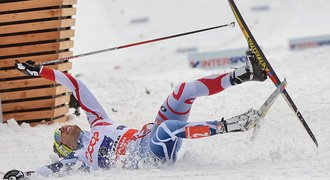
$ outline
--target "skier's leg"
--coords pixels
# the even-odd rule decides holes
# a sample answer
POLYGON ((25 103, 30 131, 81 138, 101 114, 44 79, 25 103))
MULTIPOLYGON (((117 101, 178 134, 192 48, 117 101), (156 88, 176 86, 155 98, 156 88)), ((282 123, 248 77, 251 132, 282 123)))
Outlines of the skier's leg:
MULTIPOLYGON (((230 74, 226 73, 227 74, 209 76, 194 81, 188 82, 184 82, 177 86, 175 89, 167 98, 163 103, 158 113, 154 124, 152 128, 152 133, 154 133, 158 126, 163 122, 169 119, 173 119, 181 121, 186 122, 189 116, 190 110, 194 101, 196 97, 211 95, 220 92, 226 88, 232 86, 230 82, 230 74)), ((179 140, 175 142, 178 150, 181 146, 183 141, 179 140)))
POLYGON ((165 121, 159 125, 154 133, 152 134, 149 145, 149 153, 156 157, 162 161, 171 163, 175 162, 177 153, 180 148, 179 142, 184 138, 189 139, 193 139, 202 138, 218 134, 233 132, 240 132, 245 131, 251 129, 257 120, 261 118, 256 110, 251 109, 247 112, 237 116, 231 118, 226 120, 216 121, 194 122, 184 122, 176 120, 169 120, 165 121))
MULTIPOLYGON (((189 113, 195 98, 202 96, 207 96, 218 93, 227 88, 234 85, 240 84, 247 81, 264 81, 267 77, 265 73, 260 66, 256 58, 252 53, 248 51, 247 54, 247 61, 245 66, 236 69, 232 72, 220 75, 220 74, 210 76, 206 77, 190 82, 184 82, 177 86, 173 92, 168 97, 163 103, 158 113, 151 133, 153 134, 161 123, 169 119, 175 119, 184 122, 186 122, 189 116, 189 113)), ((181 140, 178 141, 176 145, 178 150, 181 146, 181 140)))
POLYGON ((256 58, 250 51, 247 51, 247 61, 245 66, 238 68, 233 71, 229 73, 223 74, 218 74, 210 76, 205 77, 194 81, 188 82, 184 82, 178 85, 172 93, 168 97, 163 103, 157 115, 155 122, 155 126, 153 129, 162 122, 168 119, 174 119, 186 122, 189 116, 190 110, 195 98, 202 96, 207 96, 218 93, 227 88, 234 85, 240 84, 247 81, 264 81, 267 77, 264 71, 263 71, 256 58))
POLYGON ((191 138, 189 139, 197 138, 206 137, 217 134, 217 121, 203 122, 190 123, 173 120, 167 120, 160 124, 152 136, 150 140, 149 147, 149 153, 154 157, 155 157, 163 162, 172 163, 176 162, 177 153, 179 149, 179 142, 184 138, 191 138))
POLYGON ((189 116, 190 110, 195 99, 202 96, 208 96, 220 92, 226 88, 227 88, 233 85, 230 82, 230 74, 226 73, 227 74, 219 74, 205 77, 194 81, 188 82, 184 82, 178 85, 174 90, 167 98, 163 103, 157 115, 155 122, 156 126, 165 121, 169 119, 173 119, 182 121, 186 122, 189 116))

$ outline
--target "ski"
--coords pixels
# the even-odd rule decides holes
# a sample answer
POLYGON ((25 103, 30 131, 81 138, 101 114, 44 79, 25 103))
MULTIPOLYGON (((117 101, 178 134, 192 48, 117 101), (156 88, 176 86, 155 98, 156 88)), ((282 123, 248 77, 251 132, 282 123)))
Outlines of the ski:
POLYGON ((280 94, 282 93, 285 88, 287 84, 287 82, 285 78, 284 80, 273 92, 267 99, 264 103, 260 108, 258 111, 258 114, 262 117, 256 121, 255 127, 253 131, 253 133, 250 139, 252 141, 254 141, 259 132, 261 125, 261 124, 264 120, 264 118, 266 115, 268 111, 279 95, 280 94))
MULTIPOLYGON (((259 62, 263 68, 266 72, 268 77, 272 80, 275 85, 278 86, 281 82, 267 59, 248 28, 237 7, 233 0, 228 0, 229 3, 235 17, 239 25, 241 30, 247 41, 248 45, 251 50, 256 56, 259 62)), ((311 138, 316 146, 317 147, 318 147, 318 143, 313 133, 304 119, 304 118, 298 109, 286 90, 284 88, 282 95, 290 107, 296 115, 311 138)))

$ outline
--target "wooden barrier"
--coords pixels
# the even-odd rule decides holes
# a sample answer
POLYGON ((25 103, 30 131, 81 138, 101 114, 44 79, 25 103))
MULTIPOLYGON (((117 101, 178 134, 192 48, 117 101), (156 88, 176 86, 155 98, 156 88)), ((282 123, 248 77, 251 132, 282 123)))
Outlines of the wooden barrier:
MULTIPOLYGON (((12 118, 20 123, 25 122, 29 123, 33 125, 40 123, 49 123, 66 121, 69 107, 70 96, 66 88, 54 82, 38 77, 29 77, 15 69, 14 64, 16 59, 22 62, 29 60, 33 60, 37 62, 44 62, 74 55, 70 49, 73 45, 74 30, 70 28, 75 25, 75 20, 71 17, 76 14, 76 9, 74 6, 78 0, 5 0, 0 2, 0 97, 2 105, 3 117, 4 122, 12 118)), ((72 67, 72 62, 66 61, 56 64, 52 64, 48 66, 67 73, 72 67)))

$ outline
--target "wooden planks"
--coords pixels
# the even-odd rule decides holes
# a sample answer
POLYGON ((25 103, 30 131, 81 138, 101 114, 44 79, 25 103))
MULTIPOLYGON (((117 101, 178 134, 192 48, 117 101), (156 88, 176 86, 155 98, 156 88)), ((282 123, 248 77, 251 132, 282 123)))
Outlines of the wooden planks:
POLYGON ((25 79, 19 80, 5 81, 0 84, 0 90, 5 90, 18 88, 31 87, 38 86, 51 85, 55 84, 55 82, 41 78, 34 78, 30 79, 25 79))
POLYGON ((27 23, 17 24, 2 26, 0 26, 0 34, 4 34, 21 33, 27 31, 34 31, 52 29, 56 29, 61 28, 74 26, 75 24, 75 20, 73 19, 62 19, 60 20, 54 20, 37 22, 27 23))
POLYGON ((13 118, 17 121, 21 121, 37 119, 46 119, 50 117, 55 117, 63 115, 67 113, 69 109, 69 107, 70 106, 66 105, 65 106, 57 108, 55 108, 51 110, 32 111, 26 112, 5 113, 3 114, 4 120, 7 120, 13 118))
POLYGON ((50 43, 39 44, 13 47, 5 48, 0 48, 0 54, 3 56, 8 56, 20 54, 25 54, 41 52, 57 51, 58 50, 68 49, 73 47, 73 41, 69 40, 71 41, 67 41, 50 43))
POLYGON ((63 95, 65 96, 60 96, 55 98, 43 99, 34 100, 28 101, 14 102, 6 103, 6 107, 5 105, 3 109, 4 112, 17 111, 27 110, 44 108, 51 107, 56 107, 60 105, 64 104, 70 100, 70 96, 68 95, 63 95))
POLYGON ((54 87, 50 87, 38 89, 23 90, 7 92, 0 93, 2 101, 8 101, 18 99, 22 100, 32 98, 50 96, 56 96, 61 94, 65 94, 67 93, 67 89, 65 87, 61 86, 58 86, 54 87))
POLYGON ((49 43, 39 44, 13 47, 5 48, 0 48, 0 54, 3 56, 8 56, 21 54, 25 54, 41 52, 57 51, 58 50, 68 49, 73 47, 73 41, 62 41, 64 42, 59 42, 49 43))
POLYGON ((60 39, 65 39, 70 38, 74 36, 74 30, 69 29, 71 30, 54 31, 50 32, 38 33, 25 34, 21 35, 8 36, 0 37, 0 45, 15 44, 31 42, 45 41, 49 40, 60 39))
POLYGON ((0 8, 0 12, 6 12, 11 11, 24 10, 38 8, 50 7, 54 6, 73 5, 77 3, 77 0, 31 0, 27 1, 17 2, 1 4, 0 8))
POLYGON ((8 22, 29 20, 40 19, 52 18, 56 17, 67 16, 72 16, 76 14, 76 8, 64 8, 62 9, 53 9, 36 11, 26 12, 21 12, 9 14, 6 14, 0 15, 0 23, 4 23, 8 22))
MULTIPOLYGON (((62 122, 67 120, 68 104, 70 100, 70 96, 67 89, 53 81, 48 80, 40 77, 29 77, 14 68, 15 60, 22 62, 32 60, 38 63, 49 61, 74 55, 70 50, 74 45, 73 36, 74 38, 74 30, 70 28, 75 25, 75 19, 71 17, 76 14, 76 9, 74 6, 78 0, 27 0, 6 3, 1 3, 0 8, 0 95, 2 102, 3 117, 5 121, 12 118, 20 122, 27 122, 35 125, 40 122, 48 124, 54 122, 62 122)), ((67 72, 72 68, 72 63, 67 61, 65 62, 57 63, 47 66, 54 69, 67 72)))

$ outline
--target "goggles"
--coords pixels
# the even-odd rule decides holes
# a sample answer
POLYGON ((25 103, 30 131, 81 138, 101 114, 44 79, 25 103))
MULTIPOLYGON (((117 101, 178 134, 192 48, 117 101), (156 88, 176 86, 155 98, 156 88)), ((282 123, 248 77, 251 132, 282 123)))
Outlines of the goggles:
POLYGON ((61 143, 61 132, 60 128, 59 128, 55 130, 54 135, 54 141, 53 150, 59 157, 63 157, 64 158, 68 156, 69 154, 73 152, 73 150, 67 146, 61 143))

